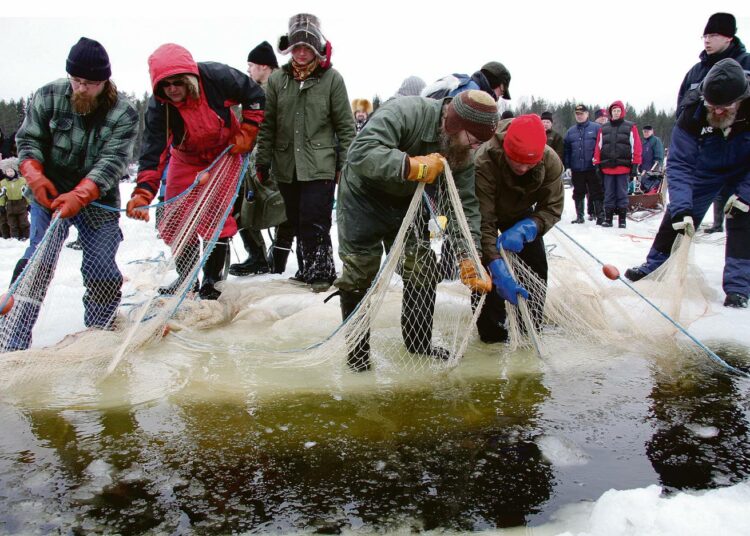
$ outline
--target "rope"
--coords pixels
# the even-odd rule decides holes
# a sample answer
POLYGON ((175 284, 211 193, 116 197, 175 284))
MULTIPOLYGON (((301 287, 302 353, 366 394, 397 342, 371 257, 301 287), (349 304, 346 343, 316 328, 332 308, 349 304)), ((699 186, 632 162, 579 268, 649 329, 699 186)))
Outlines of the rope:
MULTIPOLYGON (((694 342, 698 347, 702 349, 707 356, 715 362, 729 371, 737 375, 745 377, 750 377, 750 373, 739 369, 729 364, 690 333, 681 325, 658 307, 632 285, 629 281, 618 275, 617 279, 628 287, 632 291, 649 305, 681 332, 694 342)), ((554 227, 559 231, 584 252, 602 266, 606 265, 602 261, 560 227, 554 227)))

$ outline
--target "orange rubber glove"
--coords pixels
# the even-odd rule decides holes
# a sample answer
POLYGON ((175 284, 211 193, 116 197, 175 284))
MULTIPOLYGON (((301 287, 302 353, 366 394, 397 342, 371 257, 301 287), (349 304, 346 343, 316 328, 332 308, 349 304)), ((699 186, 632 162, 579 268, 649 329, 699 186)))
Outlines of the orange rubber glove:
POLYGON ((469 288, 470 290, 482 293, 489 293, 492 289, 492 280, 486 272, 483 267, 479 267, 482 273, 481 277, 477 272, 474 261, 467 259, 462 259, 459 264, 460 268, 460 278, 463 284, 469 288))
POLYGON ((90 179, 84 177, 72 191, 60 195, 52 202, 51 207, 52 211, 59 210, 61 218, 70 218, 75 216, 86 206, 99 198, 100 194, 99 187, 90 179))
POLYGON ((433 153, 425 156, 408 157, 409 165, 409 170, 406 179, 411 181, 422 182, 432 184, 435 180, 444 170, 444 161, 442 156, 438 153, 433 153))
POLYGON ((232 142, 234 145, 230 151, 231 154, 243 154, 252 150, 260 128, 256 125, 251 123, 242 123, 240 126, 240 130, 235 136, 232 142))
POLYGON ((148 189, 136 187, 132 192, 131 197, 126 206, 126 214, 129 218, 149 222, 149 214, 148 209, 143 209, 140 207, 148 207, 153 199, 155 194, 148 189))
POLYGON ((59 194, 55 186, 44 174, 43 164, 36 160, 28 159, 21 162, 19 168, 22 176, 25 178, 28 185, 32 190, 35 200, 43 207, 50 209, 53 201, 59 194))

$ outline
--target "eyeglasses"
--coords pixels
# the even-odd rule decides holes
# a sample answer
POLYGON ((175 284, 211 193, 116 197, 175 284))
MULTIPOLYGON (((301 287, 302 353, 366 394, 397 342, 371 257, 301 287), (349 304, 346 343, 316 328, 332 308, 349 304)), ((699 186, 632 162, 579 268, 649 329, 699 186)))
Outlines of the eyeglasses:
POLYGON ((180 79, 176 80, 168 81, 162 81, 160 84, 162 88, 166 88, 171 86, 179 88, 180 87, 184 87, 185 85, 185 81, 180 79))
POLYGON ((736 101, 727 105, 715 105, 708 102, 704 100, 707 109, 712 112, 718 112, 720 113, 738 108, 739 102, 740 101, 736 101))
POLYGON ((701 36, 702 41, 703 40, 712 39, 720 36, 722 34, 714 33, 708 33, 710 34, 705 34, 701 36))
POLYGON ((70 82, 74 85, 78 87, 98 87, 102 85, 106 81, 91 81, 83 79, 77 77, 69 76, 68 78, 70 82))

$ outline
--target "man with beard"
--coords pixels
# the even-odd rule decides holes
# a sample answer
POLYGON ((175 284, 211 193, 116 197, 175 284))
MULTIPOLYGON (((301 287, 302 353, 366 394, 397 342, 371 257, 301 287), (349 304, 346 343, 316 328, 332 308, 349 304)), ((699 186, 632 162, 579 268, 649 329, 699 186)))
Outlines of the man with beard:
POLYGON ((674 241, 678 233, 692 236, 718 191, 725 187, 731 195, 725 207, 727 235, 723 287, 726 294, 724 305, 731 307, 746 307, 750 288, 750 128, 750 85, 741 65, 733 59, 728 58, 715 63, 699 88, 699 94, 688 100, 673 132, 669 151, 668 168, 670 202, 645 263, 626 271, 625 276, 632 281, 638 281, 661 266, 668 258, 674 241))
MULTIPOLYGON (((117 93, 116 85, 110 80, 111 70, 107 52, 99 42, 83 37, 71 49, 66 63, 67 79, 59 79, 44 86, 35 93, 17 136, 20 170, 32 192, 30 245, 14 268, 13 281, 19 276, 44 236, 54 213, 58 212, 64 226, 76 226, 82 247, 83 258, 81 270, 86 291, 83 298, 85 326, 110 330, 121 298, 122 275, 114 259, 123 236, 118 223, 118 213, 91 206, 91 202, 120 209, 119 180, 125 174, 137 132, 138 114, 130 103, 117 93)), ((31 343, 31 331, 39 313, 40 303, 25 302, 17 305, 26 308, 29 321, 6 345, 6 350, 27 349, 31 343)), ((55 265, 41 267, 38 277, 51 279, 55 265)))
MULTIPOLYGON (((479 206, 474 189, 473 150, 491 137, 497 127, 498 113, 495 101, 483 91, 472 90, 439 100, 420 97, 402 97, 385 103, 352 142, 338 191, 337 218, 339 234, 339 253, 343 263, 343 273, 334 283, 340 292, 342 318, 346 319, 357 307, 378 273, 383 250, 390 249, 419 182, 439 185, 445 180, 443 158, 448 161, 474 241, 479 248, 480 230, 479 206)), ((407 350, 441 359, 446 357, 446 350, 432 345, 431 336, 438 272, 434 252, 410 258, 407 244, 407 259, 402 275, 404 282, 401 324, 407 350)), ((474 291, 486 292, 492 287, 486 274, 478 274, 464 252, 457 251, 462 282, 474 291)), ((369 369, 369 332, 349 348, 348 363, 355 370, 369 369)))
POLYGON ((531 315, 537 325, 541 322, 545 299, 545 293, 529 293, 513 280, 499 252, 501 248, 516 254, 537 276, 546 286, 548 267, 543 235, 559 221, 563 210, 564 194, 562 179, 563 164, 555 150, 547 144, 547 136, 542 121, 536 114, 530 114, 502 122, 493 138, 478 150, 476 156, 476 194, 480 203, 483 263, 488 266, 493 278, 495 292, 490 293, 477 320, 480 339, 486 343, 504 342, 507 338, 505 301, 517 305, 519 294, 529 299, 531 315))

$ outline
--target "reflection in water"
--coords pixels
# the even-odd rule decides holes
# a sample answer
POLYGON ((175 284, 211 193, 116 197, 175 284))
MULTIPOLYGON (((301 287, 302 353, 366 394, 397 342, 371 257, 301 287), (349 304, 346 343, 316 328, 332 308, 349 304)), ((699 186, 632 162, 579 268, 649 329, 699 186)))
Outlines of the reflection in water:
POLYGON ((713 488, 737 483, 750 478, 750 434, 748 423, 747 380, 729 374, 715 366, 694 363, 685 365, 679 369, 656 370, 653 390, 650 395, 651 403, 650 415, 655 429, 652 437, 646 446, 646 453, 663 486, 677 490, 713 488))
MULTIPOLYGON (((465 530, 520 525, 551 496, 551 472, 534 443, 536 408, 548 395, 539 374, 522 374, 506 380, 463 380, 447 377, 431 389, 391 390, 341 397, 328 394, 288 395, 261 403, 235 400, 194 401, 189 394, 146 407, 92 411, 27 411, 29 428, 45 455, 2 465, 2 488, 6 488, 24 466, 39 471, 42 464, 54 482, 42 497, 26 492, 6 498, 2 526, 22 532, 34 526, 53 531, 138 533, 155 530, 178 532, 185 529, 218 535, 235 531, 277 531, 311 529, 326 532, 368 526, 383 530, 403 526, 419 529, 446 528, 465 530), (24 501, 35 500, 43 511, 37 519, 8 514, 24 501)), ((7 462, 12 453, 5 451, 2 458, 7 462)))

